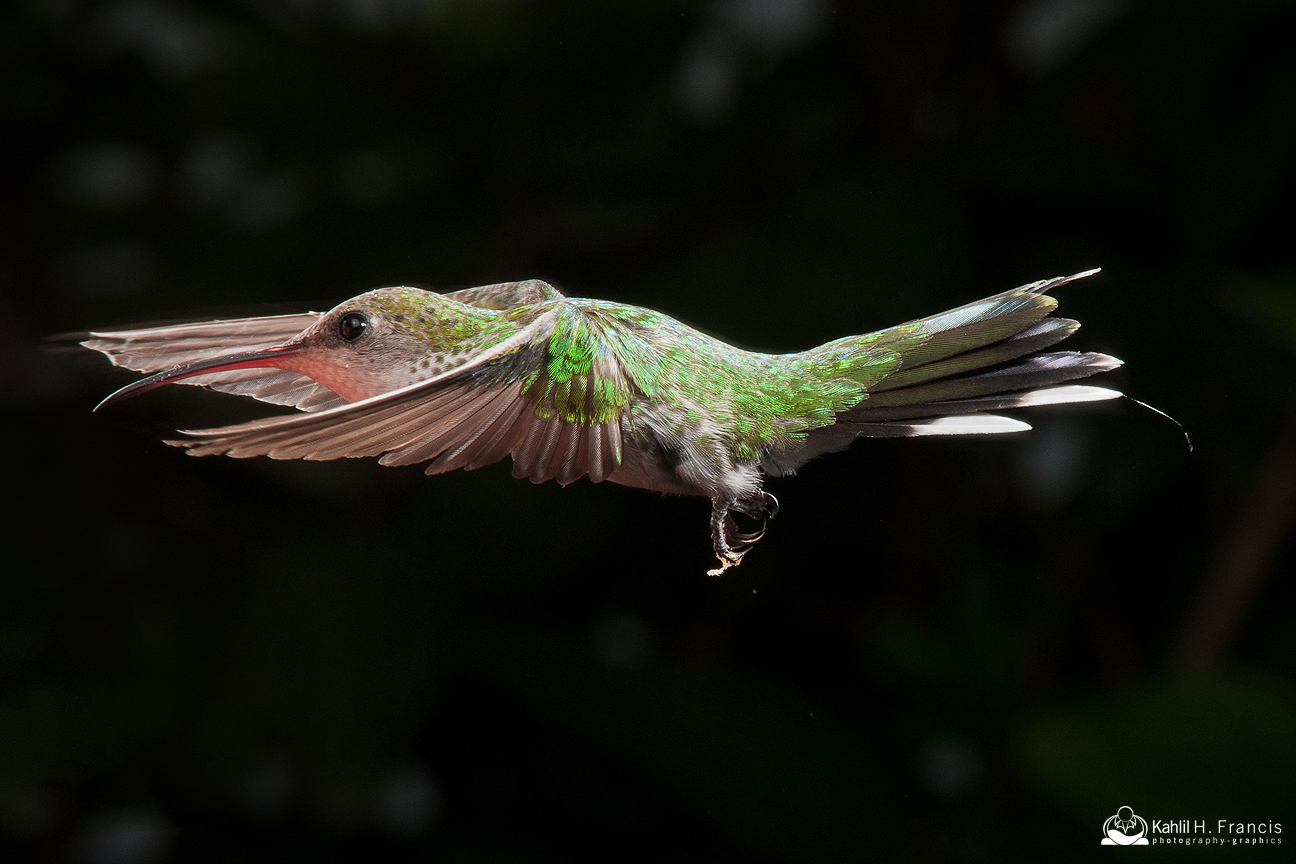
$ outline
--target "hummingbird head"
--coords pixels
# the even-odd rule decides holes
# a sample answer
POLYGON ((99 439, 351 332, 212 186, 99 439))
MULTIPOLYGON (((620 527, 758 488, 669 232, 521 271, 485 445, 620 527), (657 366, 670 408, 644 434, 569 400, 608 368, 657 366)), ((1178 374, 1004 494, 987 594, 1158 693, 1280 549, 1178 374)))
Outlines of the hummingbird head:
POLYGON ((499 314, 468 306, 435 293, 413 288, 384 288, 351 298, 320 317, 312 326, 280 345, 260 350, 230 354, 184 364, 163 371, 124 387, 103 400, 95 409, 185 378, 251 368, 276 368, 305 375, 353 402, 394 390, 444 372, 467 361, 476 319, 499 314))
POLYGON ((384 393, 427 379, 461 362, 457 347, 445 332, 449 324, 463 317, 465 306, 435 293, 411 288, 388 288, 362 294, 345 302, 322 316, 315 324, 284 345, 270 365, 310 377, 352 402, 384 393))

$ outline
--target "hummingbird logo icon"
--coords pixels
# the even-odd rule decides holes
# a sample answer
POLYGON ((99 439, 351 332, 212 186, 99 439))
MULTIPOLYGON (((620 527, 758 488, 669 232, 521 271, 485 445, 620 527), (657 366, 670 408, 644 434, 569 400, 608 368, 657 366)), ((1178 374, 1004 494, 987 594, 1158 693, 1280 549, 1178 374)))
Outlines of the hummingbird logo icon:
POLYGON ((1103 829, 1104 836, 1100 845, 1150 845, 1147 836, 1147 822, 1141 817, 1136 815, 1129 806, 1121 806, 1116 814, 1108 818, 1104 824, 1103 829))

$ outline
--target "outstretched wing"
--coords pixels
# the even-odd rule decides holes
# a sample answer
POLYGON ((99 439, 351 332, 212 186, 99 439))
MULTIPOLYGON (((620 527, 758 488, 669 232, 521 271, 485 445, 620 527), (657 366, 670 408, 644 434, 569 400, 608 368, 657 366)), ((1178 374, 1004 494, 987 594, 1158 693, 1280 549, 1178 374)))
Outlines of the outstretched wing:
MULTIPOLYGON (((235 352, 259 350, 281 344, 316 323, 321 313, 308 313, 204 322, 151 328, 92 333, 81 345, 105 354, 114 365, 137 371, 150 373, 235 352)), ((272 368, 254 368, 190 377, 176 383, 206 386, 221 392, 245 395, 274 404, 289 405, 311 413, 345 404, 345 400, 329 389, 302 375, 272 368)))
MULTIPOLYGON (((322 313, 308 313, 215 321, 108 332, 93 332, 81 345, 105 354, 114 365, 150 374, 179 365, 237 352, 261 350, 283 343, 314 324, 322 313)), ((347 404, 343 398, 317 382, 296 373, 270 368, 252 368, 191 377, 175 383, 205 386, 220 392, 249 396, 265 402, 296 407, 307 412, 317 412, 347 404)), ((537 279, 464 289, 444 295, 459 302, 483 308, 501 310, 558 299, 564 296, 551 286, 537 279)))
POLYGON ((488 309, 501 310, 562 299, 563 295, 546 282, 533 279, 524 281, 501 283, 465 289, 443 295, 460 303, 488 309))
POLYGON ((537 483, 556 478, 564 486, 587 473, 594 483, 604 479, 621 464, 621 418, 630 396, 619 361, 580 311, 560 304, 509 338, 448 373, 379 396, 312 414, 272 418, 226 427, 183 432, 186 438, 166 443, 187 448, 192 455, 224 454, 238 458, 265 455, 277 459, 321 460, 381 455, 381 465, 401 465, 430 461, 425 473, 434 474, 461 468, 474 469, 512 455, 515 475, 537 483))

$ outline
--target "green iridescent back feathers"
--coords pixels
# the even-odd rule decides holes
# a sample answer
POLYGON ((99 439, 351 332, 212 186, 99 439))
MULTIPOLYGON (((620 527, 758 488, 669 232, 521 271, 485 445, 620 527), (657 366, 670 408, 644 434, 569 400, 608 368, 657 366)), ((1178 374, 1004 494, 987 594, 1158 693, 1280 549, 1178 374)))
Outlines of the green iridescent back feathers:
MULTIPOLYGON (((684 409, 676 432, 708 423, 730 431, 725 443, 739 461, 751 460, 768 447, 788 448, 806 432, 834 424, 840 414, 859 408, 903 405, 934 399, 955 399, 980 393, 976 383, 953 377, 1035 352, 1070 335, 1079 325, 1067 319, 1045 319, 1058 303, 1032 284, 934 316, 864 335, 845 337, 798 354, 772 355, 735 349, 658 312, 609 302, 564 298, 552 291, 535 303, 509 308, 493 296, 491 307, 441 311, 438 317, 454 327, 435 331, 465 342, 496 340, 547 313, 555 319, 541 358, 522 378, 525 397, 534 403, 537 417, 556 415, 571 423, 606 423, 621 414, 631 400, 631 386, 641 400, 698 406, 684 409), (916 386, 941 379, 940 389, 916 386)), ((441 299, 474 300, 467 291, 441 299)))

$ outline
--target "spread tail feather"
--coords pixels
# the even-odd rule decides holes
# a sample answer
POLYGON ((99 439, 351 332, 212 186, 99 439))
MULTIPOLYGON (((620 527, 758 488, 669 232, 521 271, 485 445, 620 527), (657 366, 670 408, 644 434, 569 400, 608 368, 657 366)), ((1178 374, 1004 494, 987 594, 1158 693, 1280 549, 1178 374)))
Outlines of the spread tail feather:
POLYGON ((981 412, 1117 398, 1119 391, 1101 387, 1066 384, 1123 365, 1115 357, 1093 352, 1049 352, 1045 350, 1079 330, 1079 323, 1069 319, 1048 317, 1056 308, 1056 300, 1045 293, 1050 289, 1097 272, 1093 270, 1071 276, 1037 282, 897 328, 910 334, 916 325, 925 337, 920 343, 900 347, 900 368, 869 387, 868 395, 854 406, 837 414, 835 429, 827 434, 837 438, 845 431, 868 437, 935 435, 994 434, 1023 431, 1031 427, 1020 421, 981 412))
POLYGON ((1102 353, 1056 352, 1036 355, 987 372, 933 381, 911 387, 887 391, 870 396, 854 408, 839 415, 839 421, 874 422, 925 416, 941 416, 951 413, 949 408, 970 400, 999 396, 1007 397, 1038 390, 1120 367, 1121 361, 1102 353))
POLYGON ((888 421, 839 420, 838 424, 863 437, 900 437, 938 435, 998 434, 1028 431, 1032 426, 1012 418, 976 412, 1106 400, 1119 398, 1124 394, 1112 389, 1087 385, 1068 385, 999 396, 924 404, 890 412, 888 421))

